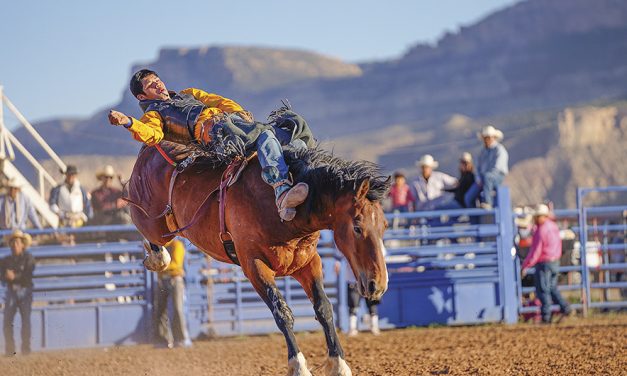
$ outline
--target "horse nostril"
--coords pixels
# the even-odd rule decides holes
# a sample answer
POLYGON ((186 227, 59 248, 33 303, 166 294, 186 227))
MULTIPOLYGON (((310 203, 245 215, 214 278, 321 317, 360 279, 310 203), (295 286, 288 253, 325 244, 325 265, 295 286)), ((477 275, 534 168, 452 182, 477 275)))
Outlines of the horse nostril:
POLYGON ((368 289, 369 287, 369 292, 371 295, 375 293, 376 291, 376 284, 374 280, 372 280, 369 282, 368 289))

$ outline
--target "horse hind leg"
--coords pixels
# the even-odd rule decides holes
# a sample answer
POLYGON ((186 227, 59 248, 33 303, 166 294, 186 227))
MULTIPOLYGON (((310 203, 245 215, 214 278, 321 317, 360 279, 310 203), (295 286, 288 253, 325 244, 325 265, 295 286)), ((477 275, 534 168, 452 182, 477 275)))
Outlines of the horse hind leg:
POLYGON ((344 359, 344 354, 335 327, 333 319, 333 308, 324 290, 323 285, 322 268, 320 256, 316 254, 310 263, 293 275, 299 282, 312 302, 317 319, 323 328, 328 349, 328 358, 322 367, 326 376, 352 376, 352 372, 344 359))
POLYGON ((305 357, 299 350, 293 331, 294 320, 293 315, 291 310, 285 301, 276 285, 274 277, 274 272, 262 261, 258 259, 254 259, 247 263, 242 264, 245 274, 261 297, 270 309, 277 325, 285 337, 288 351, 288 376, 312 376, 307 366, 305 357))

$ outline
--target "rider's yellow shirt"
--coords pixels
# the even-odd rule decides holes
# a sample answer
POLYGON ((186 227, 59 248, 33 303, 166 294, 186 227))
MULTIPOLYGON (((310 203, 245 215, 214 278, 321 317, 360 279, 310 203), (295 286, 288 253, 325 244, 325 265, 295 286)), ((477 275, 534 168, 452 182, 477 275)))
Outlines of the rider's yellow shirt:
MULTIPOLYGON (((244 110, 239 104, 230 99, 195 88, 189 88, 182 91, 183 94, 190 94, 207 106, 201 113, 195 124, 201 124, 209 120, 217 114, 238 112, 244 110)), ((142 142, 150 146, 157 144, 164 139, 164 122, 160 115, 157 111, 148 111, 138 120, 131 117, 132 125, 128 128, 135 140, 142 142)))

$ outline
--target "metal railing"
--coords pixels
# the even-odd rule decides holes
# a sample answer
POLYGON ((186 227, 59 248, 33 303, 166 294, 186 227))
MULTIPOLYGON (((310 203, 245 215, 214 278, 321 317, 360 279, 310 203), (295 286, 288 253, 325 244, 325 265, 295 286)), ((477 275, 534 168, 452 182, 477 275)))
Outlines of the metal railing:
POLYGON ((58 223, 58 219, 50 210, 46 204, 45 195, 47 190, 46 183, 51 187, 58 185, 52 176, 42 165, 12 133, 4 124, 4 114, 3 110, 4 104, 12 112, 22 125, 30 134, 61 171, 66 170, 66 165, 3 92, 2 86, 0 86, 0 160, 3 161, 2 170, 6 177, 17 179, 20 184, 24 185, 23 189, 23 193, 29 196, 36 209, 51 226, 56 227, 58 223), (15 160, 15 149, 21 153, 34 169, 37 175, 37 181, 35 185, 31 184, 24 176, 11 162, 15 160))

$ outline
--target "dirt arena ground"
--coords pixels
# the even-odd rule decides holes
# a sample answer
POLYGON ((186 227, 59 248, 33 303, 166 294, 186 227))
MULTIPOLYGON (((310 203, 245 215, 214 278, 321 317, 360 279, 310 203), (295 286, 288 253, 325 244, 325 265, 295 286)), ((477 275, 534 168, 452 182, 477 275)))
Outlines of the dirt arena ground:
MULTIPOLYGON (((523 324, 512 326, 497 325, 465 327, 410 328, 383 332, 378 338, 364 332, 355 338, 342 337, 347 359, 355 375, 564 375, 627 375, 627 314, 581 319, 572 318, 558 325, 542 326, 523 324)), ((27 357, 4 358, 0 360, 0 374, 5 375, 272 375, 286 375, 286 352, 283 337, 279 335, 241 337, 198 342, 190 349, 155 349, 146 345, 131 347, 61 351, 33 354, 27 357)), ((323 362, 326 350, 322 333, 299 333, 297 338, 310 367, 314 369, 323 362)))

